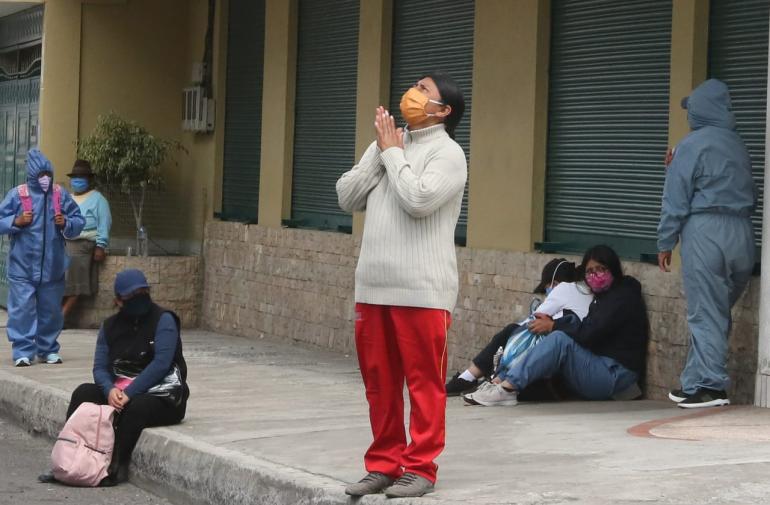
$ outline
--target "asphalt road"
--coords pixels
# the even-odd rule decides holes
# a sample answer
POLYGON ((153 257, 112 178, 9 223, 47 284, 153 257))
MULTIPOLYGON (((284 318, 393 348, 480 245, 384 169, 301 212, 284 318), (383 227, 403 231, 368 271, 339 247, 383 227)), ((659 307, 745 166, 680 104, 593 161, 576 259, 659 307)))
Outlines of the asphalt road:
POLYGON ((54 484, 37 483, 37 475, 47 469, 52 444, 48 440, 30 435, 16 425, 5 419, 0 410, 0 505, 43 505, 58 504, 91 505, 172 505, 171 502, 151 494, 130 484, 124 484, 111 488, 75 488, 54 484))

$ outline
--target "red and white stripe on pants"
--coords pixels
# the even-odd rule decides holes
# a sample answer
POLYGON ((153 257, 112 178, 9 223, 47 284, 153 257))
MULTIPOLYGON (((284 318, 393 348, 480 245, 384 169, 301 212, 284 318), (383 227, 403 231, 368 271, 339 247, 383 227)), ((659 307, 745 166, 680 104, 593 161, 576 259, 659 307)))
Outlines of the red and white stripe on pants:
POLYGON ((374 440, 364 457, 367 472, 380 472, 397 479, 404 472, 416 473, 435 483, 437 467, 434 461, 444 448, 446 395, 445 389, 447 332, 451 322, 451 316, 446 310, 425 308, 378 305, 357 303, 355 332, 358 358, 369 404, 370 420, 374 440), (404 422, 403 388, 405 379, 409 390, 410 406, 410 442, 407 446, 404 422))

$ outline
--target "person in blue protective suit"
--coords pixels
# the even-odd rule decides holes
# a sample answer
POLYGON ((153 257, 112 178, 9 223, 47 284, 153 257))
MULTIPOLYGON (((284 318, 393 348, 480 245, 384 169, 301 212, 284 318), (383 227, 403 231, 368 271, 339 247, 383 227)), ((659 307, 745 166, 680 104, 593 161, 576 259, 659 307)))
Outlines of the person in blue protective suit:
POLYGON ((77 205, 67 191, 53 184, 53 168, 51 163, 38 149, 31 149, 26 157, 27 181, 24 185, 11 189, 0 204, 0 234, 10 235, 10 250, 8 259, 7 274, 9 283, 7 336, 12 344, 12 357, 16 366, 30 366, 37 355, 43 361, 50 364, 61 363, 57 339, 62 329, 63 320, 61 305, 68 259, 65 250, 65 238, 74 238, 80 234, 85 222, 77 205))
POLYGON ((725 405, 729 404, 727 393, 729 382, 726 365, 732 308, 748 283, 755 262, 755 237, 750 217, 756 204, 756 189, 752 178, 750 158, 743 141, 736 131, 728 87, 720 80, 710 79, 698 86, 682 103, 692 130, 669 155, 658 234, 658 262, 661 270, 669 271, 672 251, 681 240, 683 284, 687 301, 687 318, 691 336, 687 360, 680 377, 681 388, 670 391, 669 398, 683 408, 690 408, 725 405))

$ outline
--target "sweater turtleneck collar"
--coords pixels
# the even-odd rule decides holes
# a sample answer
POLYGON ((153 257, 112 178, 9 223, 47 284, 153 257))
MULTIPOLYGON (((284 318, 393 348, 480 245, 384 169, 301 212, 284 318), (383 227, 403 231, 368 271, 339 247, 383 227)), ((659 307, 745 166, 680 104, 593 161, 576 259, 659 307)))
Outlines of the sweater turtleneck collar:
POLYGON ((432 126, 415 130, 410 130, 407 126, 406 132, 408 132, 410 142, 419 143, 426 143, 436 139, 441 138, 447 135, 445 131, 445 126, 442 122, 432 126))

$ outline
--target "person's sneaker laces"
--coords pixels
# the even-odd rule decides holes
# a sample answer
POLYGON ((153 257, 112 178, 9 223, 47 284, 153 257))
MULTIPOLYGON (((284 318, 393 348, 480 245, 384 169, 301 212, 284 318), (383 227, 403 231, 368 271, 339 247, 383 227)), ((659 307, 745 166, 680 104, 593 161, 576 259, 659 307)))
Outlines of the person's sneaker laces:
POLYGON ((698 388, 695 393, 678 403, 678 406, 682 408, 695 408, 719 406, 725 406, 730 404, 730 402, 725 391, 721 391, 704 388, 698 388))
POLYGON ((505 390, 500 384, 487 383, 472 393, 463 395, 463 399, 468 403, 472 405, 493 406, 512 406, 517 405, 517 392, 505 390))
POLYGON ((447 397, 452 397, 461 395, 461 394, 470 392, 476 388, 478 381, 470 381, 460 378, 460 372, 457 372, 445 385, 447 397))
POLYGON ((392 485, 394 480, 386 475, 379 472, 370 472, 358 482, 348 485, 345 489, 345 494, 352 496, 361 496, 380 493, 386 488, 392 485))
POLYGON ((387 497, 392 498, 415 497, 419 497, 434 491, 434 484, 427 479, 416 474, 407 472, 384 491, 387 497))
POLYGON ((56 353, 51 353, 45 356, 45 363, 50 364, 61 364, 62 360, 60 356, 56 353))
POLYGON ((687 399, 690 395, 686 394, 682 389, 674 389, 669 392, 668 396, 670 400, 676 403, 679 403, 687 399))
POLYGON ((25 357, 20 358, 16 359, 14 363, 16 367, 27 367, 31 366, 32 363, 30 359, 25 357))

